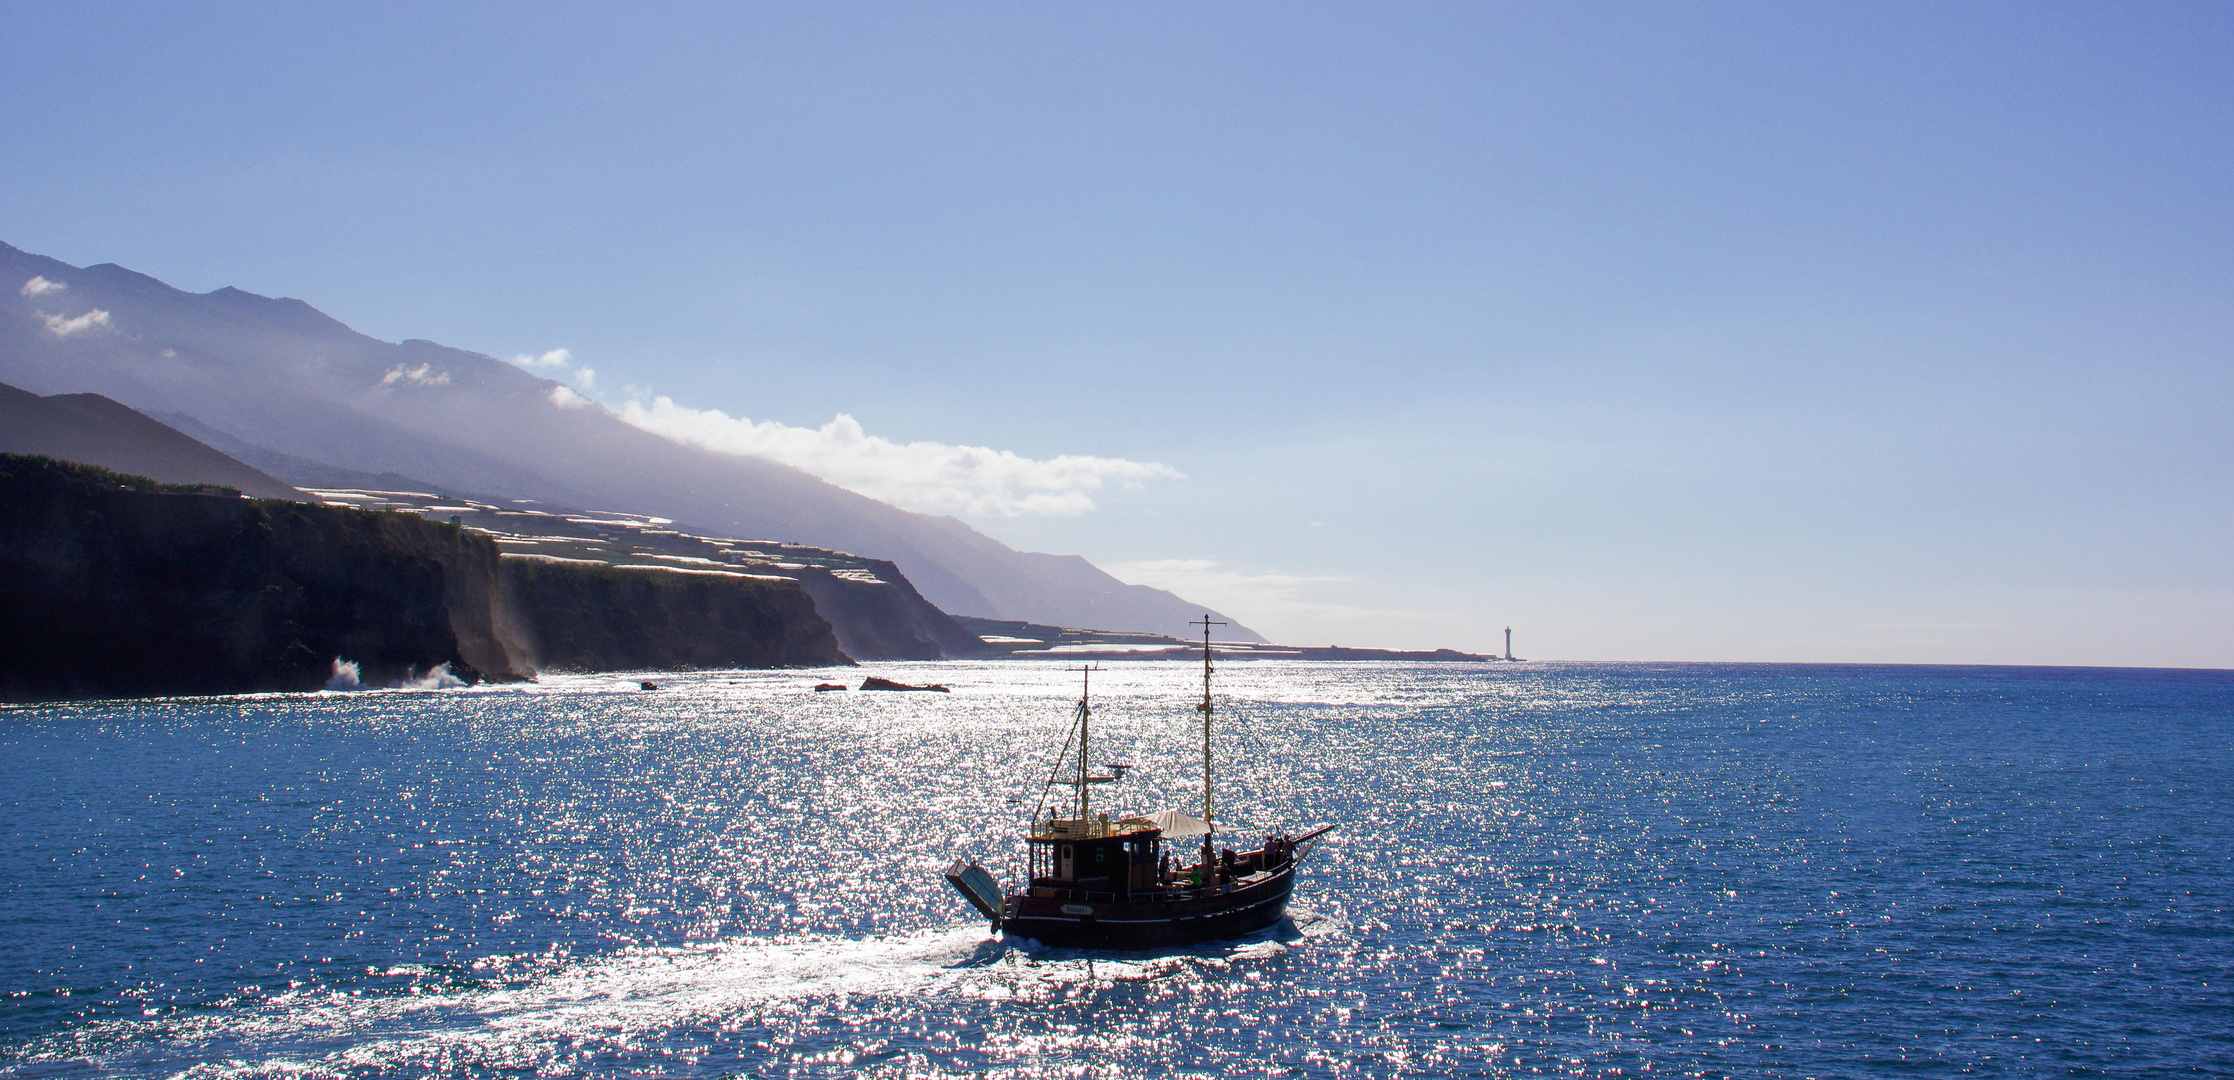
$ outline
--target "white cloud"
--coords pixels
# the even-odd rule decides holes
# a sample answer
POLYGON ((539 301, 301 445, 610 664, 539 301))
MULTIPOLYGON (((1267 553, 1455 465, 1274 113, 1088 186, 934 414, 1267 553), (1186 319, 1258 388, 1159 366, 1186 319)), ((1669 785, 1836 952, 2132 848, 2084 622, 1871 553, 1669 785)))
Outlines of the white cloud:
POLYGON ((841 413, 818 430, 730 416, 718 410, 691 410, 663 396, 625 404, 618 413, 629 424, 676 441, 723 453, 762 458, 788 464, 850 490, 912 510, 985 516, 1080 515, 1094 508, 1091 494, 1112 481, 1132 489, 1151 479, 1184 479, 1183 474, 1161 463, 1076 455, 1041 460, 988 448, 925 442, 900 443, 867 434, 853 417, 841 413))
POLYGON ((521 368, 533 371, 540 369, 550 370, 555 377, 568 378, 584 390, 594 388, 596 377, 595 370, 585 366, 574 369, 572 353, 567 348, 556 348, 538 355, 520 354, 513 357, 511 362, 521 368))
POLYGON ((548 367, 564 368, 570 365, 572 360, 570 351, 565 348, 557 348, 538 355, 522 354, 514 356, 512 363, 525 368, 548 367))
POLYGON ((554 385, 547 398, 554 405, 563 409, 583 408, 592 404, 590 400, 565 385, 554 385))
POLYGON ((49 280, 41 276, 35 276, 20 286, 19 295, 32 298, 67 289, 67 285, 62 282, 49 280))
POLYGON ((432 371, 430 363, 423 363, 415 368, 408 368, 404 365, 398 364, 384 375, 381 381, 381 386, 392 386, 403 384, 433 386, 447 385, 450 381, 449 373, 432 371))
POLYGON ((108 328, 111 322, 110 313, 105 310, 96 309, 75 317, 42 314, 47 329, 58 337, 67 337, 96 328, 108 328))

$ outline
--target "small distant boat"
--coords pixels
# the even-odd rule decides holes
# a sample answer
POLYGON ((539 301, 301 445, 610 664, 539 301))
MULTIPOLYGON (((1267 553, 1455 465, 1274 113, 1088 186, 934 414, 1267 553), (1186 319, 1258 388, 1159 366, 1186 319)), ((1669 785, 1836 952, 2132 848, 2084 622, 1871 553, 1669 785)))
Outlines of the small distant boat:
POLYGON ((866 678, 860 689, 866 691, 872 690, 885 691, 909 691, 951 693, 950 688, 942 684, 911 685, 879 677, 871 676, 866 678))
POLYGON ((656 691, 660 689, 659 683, 651 681, 639 681, 639 688, 644 691, 656 691))
POLYGON ((1116 819, 1092 809, 1091 788, 1120 780, 1128 766, 1106 766, 1108 775, 1095 775, 1089 770, 1090 666, 1082 669, 1082 689, 1067 739, 1026 833, 1027 881, 1007 895, 989 872, 975 862, 953 861, 944 877, 1004 935, 1064 947, 1129 950, 1181 945, 1240 936, 1269 926, 1283 918, 1298 865, 1331 824, 1298 835, 1272 834, 1253 850, 1217 849, 1213 821, 1211 651, 1209 616, 1204 619, 1204 680, 1202 701, 1194 707, 1203 716, 1204 800, 1200 818, 1173 809, 1116 819), (1165 842, 1200 838, 1199 856, 1192 865, 1175 864, 1176 855, 1166 853, 1165 842), (1076 788, 1064 815, 1050 805, 1045 794, 1060 785, 1076 788))
POLYGON ((825 682, 816 685, 813 689, 817 692, 846 691, 848 687, 840 683, 825 682))

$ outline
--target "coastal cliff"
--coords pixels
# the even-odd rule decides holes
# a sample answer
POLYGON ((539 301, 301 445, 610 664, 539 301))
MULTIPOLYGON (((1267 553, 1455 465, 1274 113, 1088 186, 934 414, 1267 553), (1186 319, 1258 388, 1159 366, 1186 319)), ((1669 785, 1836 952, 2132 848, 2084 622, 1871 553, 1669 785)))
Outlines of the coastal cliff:
POLYGON ((460 681, 518 676, 487 632, 489 603, 456 622, 467 630, 465 649, 451 613, 475 595, 494 596, 446 568, 496 560, 488 544, 426 521, 283 501, 247 499, 228 487, 171 485, 36 457, 0 454, 0 696, 12 700, 315 689, 333 677, 337 658, 354 662, 365 682, 388 683, 425 677, 444 666, 460 681))
POLYGON ((527 560, 553 565, 605 566, 635 572, 667 570, 772 581, 793 581, 812 598, 816 612, 828 622, 844 655, 858 661, 956 659, 987 654, 984 641, 925 599, 892 561, 769 540, 750 541, 695 535, 663 519, 605 511, 582 512, 516 500, 501 503, 415 490, 319 489, 318 496, 329 503, 404 510, 463 525, 470 532, 489 536, 510 561, 527 560))
POLYGON ((984 642, 927 601, 889 560, 856 559, 860 568, 851 570, 809 566, 787 571, 813 599, 818 611, 831 621, 840 645, 849 655, 864 660, 935 660, 986 655, 984 642))
POLYGON ((612 670, 817 666, 850 664, 815 605, 798 583, 717 571, 595 565, 557 559, 509 558, 502 560, 501 578, 506 614, 517 620, 512 637, 534 667, 546 669, 612 670))
POLYGON ((39 457, 0 453, 0 701, 303 690, 324 687, 344 660, 366 685, 397 685, 447 673, 462 682, 532 678, 538 649, 564 657, 563 666, 590 669, 845 663, 829 627, 797 584, 707 577, 682 586, 573 573, 519 574, 488 536, 414 515, 243 497, 232 488, 169 484, 39 457))

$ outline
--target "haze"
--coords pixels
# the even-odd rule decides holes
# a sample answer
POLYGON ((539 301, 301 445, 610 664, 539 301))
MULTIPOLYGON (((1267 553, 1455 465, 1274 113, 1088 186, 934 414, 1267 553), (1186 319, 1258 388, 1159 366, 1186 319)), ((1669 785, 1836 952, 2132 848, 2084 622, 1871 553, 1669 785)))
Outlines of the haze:
POLYGON ((671 438, 779 459, 903 508, 953 514, 1018 549, 1083 555, 1120 577, 1215 606, 1279 642, 1494 650, 1512 625, 1520 654, 1539 657, 2234 666, 2230 413, 2234 338, 2234 10, 2224 5, 956 6, 190 8, 13 4, 0 13, 0 240, 79 265, 113 261, 180 286, 299 297, 377 339, 424 338, 514 361, 671 438))

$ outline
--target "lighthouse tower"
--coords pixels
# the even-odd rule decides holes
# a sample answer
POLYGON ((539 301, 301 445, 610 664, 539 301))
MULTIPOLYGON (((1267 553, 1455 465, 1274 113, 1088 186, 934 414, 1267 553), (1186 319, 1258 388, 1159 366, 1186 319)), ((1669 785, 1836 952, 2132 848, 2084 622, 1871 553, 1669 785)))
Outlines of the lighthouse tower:
POLYGON ((1506 642, 1504 659, 1507 661, 1515 660, 1512 653, 1512 629, 1508 626, 1505 630, 1505 636, 1506 642))

